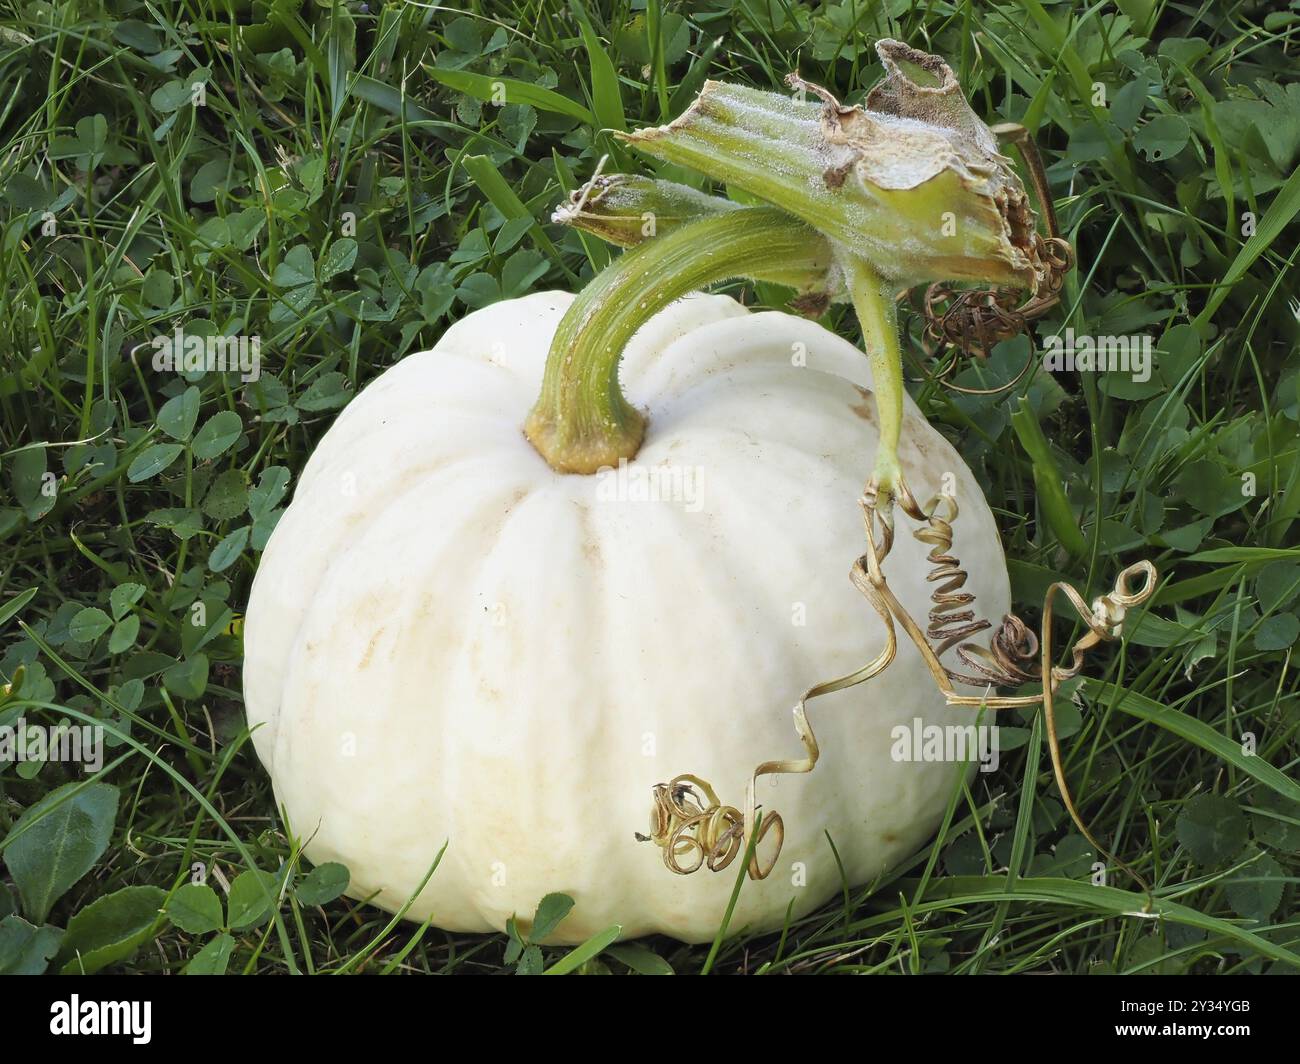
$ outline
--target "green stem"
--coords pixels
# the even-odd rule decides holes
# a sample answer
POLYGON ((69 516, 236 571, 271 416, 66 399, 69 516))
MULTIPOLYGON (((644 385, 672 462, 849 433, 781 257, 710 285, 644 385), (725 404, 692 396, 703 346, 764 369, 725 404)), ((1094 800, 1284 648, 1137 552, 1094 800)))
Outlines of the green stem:
MULTIPOLYGON (((551 221, 588 232, 623 248, 633 247, 704 218, 745 209, 741 204, 718 196, 711 196, 684 185, 633 175, 600 175, 572 194, 570 201, 553 212, 551 221)), ((795 263, 779 262, 754 269, 747 275, 758 281, 769 282, 796 289, 800 296, 791 305, 802 313, 813 309, 819 314, 832 299, 844 298, 830 241, 810 228, 808 237, 820 243, 822 250, 808 269, 803 258, 795 263)))
POLYGON ((863 260, 854 256, 843 255, 840 262, 861 327, 872 373, 875 401, 878 413, 880 436, 873 478, 879 507, 886 511, 901 478, 898 450, 902 427, 904 390, 898 329, 895 287, 863 260))
POLYGON ((568 473, 592 473, 635 456, 645 433, 646 418, 623 397, 617 369, 625 346, 644 323, 676 299, 711 284, 776 268, 810 269, 825 257, 825 243, 796 219, 779 210, 761 207, 735 210, 689 222, 626 252, 581 291, 558 325, 548 357, 541 394, 523 428, 528 439, 555 470, 568 473))

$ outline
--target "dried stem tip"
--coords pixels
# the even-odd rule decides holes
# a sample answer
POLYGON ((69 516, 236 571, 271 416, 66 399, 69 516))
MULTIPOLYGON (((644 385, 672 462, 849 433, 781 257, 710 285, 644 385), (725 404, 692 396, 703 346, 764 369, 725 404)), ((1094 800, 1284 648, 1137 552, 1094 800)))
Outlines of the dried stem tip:
MULTIPOLYGON (((693 222, 744 210, 742 205, 722 197, 709 195, 681 184, 634 175, 614 174, 596 176, 553 212, 551 221, 585 231, 623 248, 637 247, 653 238, 676 231, 693 222)), ((837 265, 828 239, 808 228, 808 254, 787 262, 756 261, 744 276, 793 288, 798 292, 790 307, 802 313, 822 314, 831 301, 848 299, 843 277, 837 265)))
POLYGON ((798 91, 816 96, 820 103, 709 81, 689 110, 671 124, 626 135, 626 141, 647 154, 693 168, 790 211, 869 264, 898 288, 936 280, 961 280, 1013 285, 1036 293, 1048 272, 1025 191, 1008 158, 998 152, 995 135, 971 110, 950 68, 942 59, 887 39, 876 45, 887 75, 868 95, 865 107, 845 107, 825 90, 792 75, 788 82, 798 91))

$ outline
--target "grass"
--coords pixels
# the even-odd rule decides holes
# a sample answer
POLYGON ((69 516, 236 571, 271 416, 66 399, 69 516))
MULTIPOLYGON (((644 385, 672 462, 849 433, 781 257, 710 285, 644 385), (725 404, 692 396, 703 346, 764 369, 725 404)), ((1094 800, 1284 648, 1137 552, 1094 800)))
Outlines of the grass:
MULTIPOLYGON (((490 972, 529 970, 727 972, 1261 972, 1300 966, 1295 902, 1300 834, 1295 648, 1300 577, 1300 307, 1294 296, 1300 186, 1300 13, 1265 4, 838 3, 732 2, 575 5, 501 0, 458 11, 416 4, 0 3, 0 675, 17 686, 0 719, 102 723, 113 744, 93 777, 57 761, 0 766, 0 970, 490 972), (1061 706, 1067 772, 1093 829, 1154 884, 1159 920, 1131 917, 1144 900, 1121 875, 1092 886, 1092 854, 1056 798, 1037 717, 1008 718, 1001 769, 957 790, 935 843, 875 885, 846 884, 841 898, 777 935, 690 947, 659 939, 572 954, 508 936, 454 936, 341 899, 338 869, 300 866, 242 722, 239 617, 262 545, 313 445, 354 393, 403 355, 432 346, 450 321, 499 298, 583 283, 611 252, 548 223, 550 209, 609 153, 612 168, 698 180, 634 157, 608 134, 675 117, 709 76, 774 88, 791 68, 856 103, 880 73, 871 44, 887 35, 945 54, 984 119, 1023 121, 1043 149, 1062 224, 1079 253, 1060 308, 1038 332, 1154 337, 1152 377, 1040 372, 1001 397, 968 396, 918 382, 913 394, 977 472, 1002 527, 1018 610, 1035 617, 1046 584, 1061 576, 1097 594, 1125 561, 1151 556, 1163 574, 1157 598, 1061 706), (150 338, 186 331, 261 336, 267 364, 256 384, 226 373, 167 379, 150 366, 150 338)), ((956 382, 977 387, 1012 379, 1032 350, 1024 337, 956 370, 956 382)), ((778 307, 788 294, 762 285, 734 294, 778 307)), ((824 323, 856 341, 853 319, 836 308, 824 323)), ((538 922, 563 919, 564 899, 548 898, 538 922)), ((918 315, 905 315, 917 353, 918 315)))

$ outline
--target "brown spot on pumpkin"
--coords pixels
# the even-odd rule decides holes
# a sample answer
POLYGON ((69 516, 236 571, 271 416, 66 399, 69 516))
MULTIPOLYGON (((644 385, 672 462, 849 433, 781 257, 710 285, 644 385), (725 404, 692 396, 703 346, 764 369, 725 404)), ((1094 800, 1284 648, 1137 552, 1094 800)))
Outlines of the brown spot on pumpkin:
POLYGON ((381 626, 374 634, 368 642, 366 649, 358 666, 358 669, 366 669, 371 663, 377 644, 385 629, 381 626))
POLYGON ((503 516, 509 515, 515 507, 527 497, 529 493, 528 489, 524 488, 518 488, 512 495, 503 512, 503 516))
POLYGON ((590 510, 587 506, 577 503, 579 512, 579 522, 581 529, 582 553, 587 562, 594 567, 600 567, 603 563, 603 557, 590 510))
MULTIPOLYGON (((906 437, 919 454, 923 464, 928 464, 931 456, 932 440, 929 434, 923 430, 921 420, 914 417, 905 418, 904 431, 906 437)), ((927 428, 928 423, 924 423, 927 428)))
POLYGON ((898 841, 898 836, 892 832, 884 832, 881 837, 883 842, 888 843, 892 843, 898 841))
POLYGON ((862 400, 860 403, 850 403, 850 410, 859 417, 868 422, 874 424, 876 415, 875 403, 873 394, 870 390, 854 385, 855 389, 859 392, 862 400))

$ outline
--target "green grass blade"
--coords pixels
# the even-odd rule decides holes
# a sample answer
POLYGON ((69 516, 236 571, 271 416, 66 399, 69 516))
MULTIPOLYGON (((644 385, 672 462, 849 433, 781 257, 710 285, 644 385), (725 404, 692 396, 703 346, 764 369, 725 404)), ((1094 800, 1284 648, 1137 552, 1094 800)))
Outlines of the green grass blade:
POLYGON ((593 958, 597 956, 618 939, 622 932, 621 926, 614 925, 593 936, 561 958, 544 971, 543 975, 561 975, 571 973, 593 958))
POLYGON ((1218 757, 1278 793, 1300 803, 1300 784, 1260 757, 1244 753, 1240 745, 1200 720, 1161 704, 1143 695, 1085 676, 1081 688, 1095 702, 1110 705, 1123 712, 1164 729, 1218 757))
POLYGON ((566 115, 591 126, 597 126, 598 122, 590 110, 578 103, 554 91, 514 79, 496 78, 465 71, 426 67, 429 76, 450 88, 489 103, 525 104, 543 110, 566 115))

